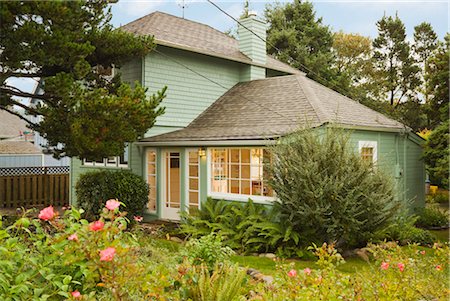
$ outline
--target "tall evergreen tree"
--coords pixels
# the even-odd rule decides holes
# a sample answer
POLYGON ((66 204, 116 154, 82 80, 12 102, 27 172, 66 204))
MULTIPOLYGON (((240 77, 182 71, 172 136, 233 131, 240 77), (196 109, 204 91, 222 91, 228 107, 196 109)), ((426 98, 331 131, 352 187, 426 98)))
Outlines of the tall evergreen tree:
POLYGON ((428 85, 429 87, 428 79, 425 75, 428 70, 428 63, 430 58, 437 48, 437 36, 430 23, 424 22, 414 27, 414 42, 413 49, 422 70, 422 79, 423 83, 420 91, 424 96, 426 102, 428 102, 429 94, 428 95, 429 90, 428 85))
POLYGON ((164 96, 164 90, 153 96, 146 96, 144 88, 137 86, 133 91, 129 85, 122 83, 118 75, 112 78, 105 76, 103 71, 114 67, 119 67, 129 59, 142 57, 154 48, 152 37, 140 37, 118 30, 114 30, 110 24, 111 16, 108 0, 80 0, 76 1, 0 1, 0 108, 14 113, 10 106, 19 106, 28 114, 42 117, 42 121, 36 124, 30 122, 31 128, 41 133, 49 141, 49 146, 56 155, 78 156, 83 158, 94 159, 122 154, 125 142, 133 142, 145 133, 154 123, 157 116, 164 112, 157 108, 164 96), (13 78, 39 78, 43 93, 29 93, 10 83, 13 78), (17 97, 28 97, 39 101, 39 106, 31 106, 18 100, 17 97))
POLYGON ((395 18, 385 16, 377 22, 379 36, 373 40, 374 53, 373 57, 376 65, 379 76, 379 80, 378 85, 382 92, 386 93, 388 99, 391 105, 396 106, 403 101, 414 96, 417 87, 420 83, 419 72, 420 70, 410 52, 410 47, 406 39, 405 26, 396 14, 395 18))
POLYGON ((322 18, 317 18, 312 3, 299 0, 296 0, 292 3, 270 5, 266 7, 265 15, 270 25, 267 34, 268 48, 268 52, 275 55, 279 59, 305 72, 310 77, 328 86, 333 79, 333 73, 330 68, 333 60, 333 55, 331 50, 333 42, 333 37, 330 28, 322 23, 322 18))

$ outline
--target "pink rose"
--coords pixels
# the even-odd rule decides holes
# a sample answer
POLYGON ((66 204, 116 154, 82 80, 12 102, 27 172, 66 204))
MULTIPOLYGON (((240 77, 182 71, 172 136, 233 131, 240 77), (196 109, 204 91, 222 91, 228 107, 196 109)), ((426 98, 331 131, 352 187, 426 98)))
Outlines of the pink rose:
POLYGON ((134 216, 134 220, 137 222, 142 222, 143 218, 142 216, 134 216))
POLYGON ((46 221, 50 220, 54 218, 55 214, 54 210, 52 206, 50 206, 41 210, 38 216, 41 219, 46 221))
POLYGON ((382 262, 381 267, 382 270, 387 270, 389 267, 389 263, 387 262, 382 262))
POLYGON ((402 263, 398 263, 397 266, 400 271, 403 272, 405 268, 405 265, 402 263))
POLYGON ((76 290, 77 291, 74 291, 71 293, 74 298, 77 299, 81 298, 81 293, 80 292, 76 290))
POLYGON ((68 240, 73 241, 78 241, 78 237, 76 233, 73 234, 68 237, 68 240))
POLYGON ((439 271, 443 270, 442 269, 442 266, 440 265, 436 265, 435 269, 439 271))
POLYGON ((289 277, 295 277, 297 275, 297 271, 293 269, 289 271, 288 274, 289 277))
POLYGON ((114 199, 111 199, 107 201, 105 206, 107 209, 112 211, 118 208, 119 208, 120 204, 120 202, 114 199))
POLYGON ((427 251, 424 250, 420 251, 421 256, 422 255, 425 255, 427 253, 425 252, 427 251))
POLYGON ((114 257, 115 253, 115 248, 113 247, 108 247, 107 249, 100 251, 100 261, 112 261, 114 257))
POLYGON ((306 268, 303 270, 304 274, 309 275, 311 274, 311 269, 310 268, 306 268))
POLYGON ((96 221, 90 224, 90 230, 94 231, 98 231, 102 230, 104 226, 104 222, 103 222, 99 220, 100 221, 96 221))

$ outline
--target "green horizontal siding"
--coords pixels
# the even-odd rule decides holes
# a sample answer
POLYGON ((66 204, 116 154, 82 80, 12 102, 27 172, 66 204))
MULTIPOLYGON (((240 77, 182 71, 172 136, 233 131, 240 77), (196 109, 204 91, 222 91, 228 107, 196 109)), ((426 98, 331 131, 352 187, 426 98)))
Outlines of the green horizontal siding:
POLYGON ((148 93, 153 93, 165 86, 168 87, 166 95, 167 95, 162 104, 165 108, 165 114, 158 118, 156 125, 160 126, 185 127, 194 119, 229 89, 239 82, 243 64, 232 62, 222 59, 161 46, 156 49, 169 56, 170 59, 156 52, 152 52, 144 59, 144 85, 149 88, 148 93), (204 76, 220 84, 218 85, 193 72, 178 64, 177 62, 187 66, 204 76))

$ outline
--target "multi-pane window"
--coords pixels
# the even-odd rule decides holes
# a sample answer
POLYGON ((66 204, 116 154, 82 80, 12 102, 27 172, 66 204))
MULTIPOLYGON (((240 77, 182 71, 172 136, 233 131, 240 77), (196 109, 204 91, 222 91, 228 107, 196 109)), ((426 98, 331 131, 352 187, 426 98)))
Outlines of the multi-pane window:
POLYGON ((373 166, 376 165, 377 159, 377 142, 375 141, 359 141, 359 152, 362 159, 364 161, 373 166))
POLYGON ((152 150, 148 150, 147 153, 147 182, 149 186, 149 190, 148 201, 147 207, 149 211, 154 212, 156 211, 156 203, 157 199, 156 198, 157 194, 156 183, 156 152, 152 150))
POLYGON ((120 156, 113 156, 111 157, 103 158, 96 160, 90 160, 84 159, 82 163, 82 164, 86 166, 103 167, 128 167, 128 153, 129 149, 128 144, 124 149, 124 153, 120 156))
POLYGON ((188 198, 189 208, 198 208, 199 202, 199 155, 197 150, 193 151, 188 151, 188 198))
POLYGON ((267 151, 261 148, 218 148, 211 150, 211 192, 259 196, 273 196, 273 191, 267 184, 267 172, 265 164, 270 159, 267 151))

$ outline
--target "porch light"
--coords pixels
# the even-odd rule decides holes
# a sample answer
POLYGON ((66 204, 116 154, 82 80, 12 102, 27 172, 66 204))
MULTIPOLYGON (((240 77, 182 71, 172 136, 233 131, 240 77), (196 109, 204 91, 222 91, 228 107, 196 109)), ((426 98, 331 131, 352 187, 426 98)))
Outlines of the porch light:
POLYGON ((199 148, 198 153, 200 157, 202 157, 206 156, 206 149, 204 147, 200 147, 202 148, 199 148))

